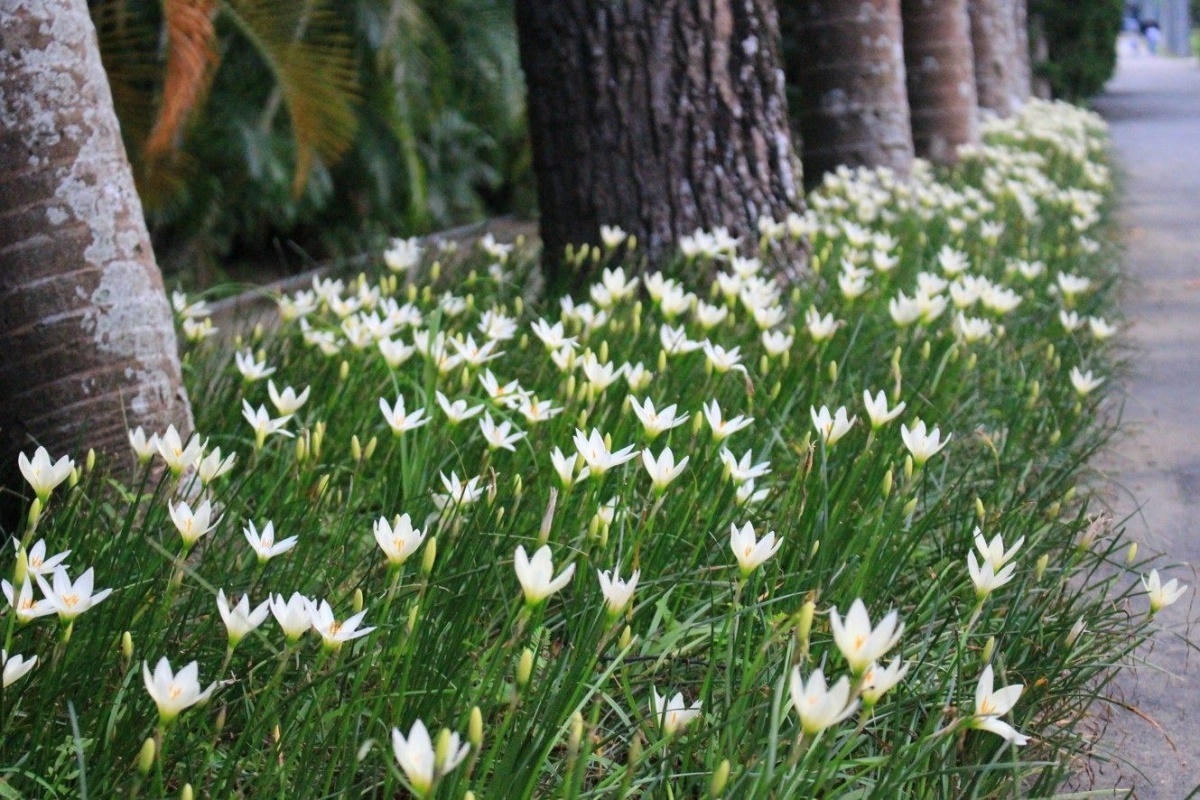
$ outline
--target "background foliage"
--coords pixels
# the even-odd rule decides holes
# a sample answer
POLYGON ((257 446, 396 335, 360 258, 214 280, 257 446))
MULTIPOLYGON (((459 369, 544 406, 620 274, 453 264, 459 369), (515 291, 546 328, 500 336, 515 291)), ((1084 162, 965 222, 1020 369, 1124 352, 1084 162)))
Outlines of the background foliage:
POLYGON ((1049 59, 1033 65, 1034 72, 1049 79, 1054 98, 1078 102, 1098 94, 1116 68, 1116 40, 1120 31, 1124 7, 1124 0, 1091 0, 1081 3, 1074 0, 1029 0, 1029 14, 1043 17, 1049 52, 1049 59))

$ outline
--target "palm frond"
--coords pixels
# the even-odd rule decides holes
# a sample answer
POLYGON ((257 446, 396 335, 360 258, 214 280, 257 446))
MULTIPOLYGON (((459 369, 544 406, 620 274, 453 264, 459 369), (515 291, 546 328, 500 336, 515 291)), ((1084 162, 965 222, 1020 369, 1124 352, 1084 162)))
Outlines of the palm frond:
POLYGON ((218 61, 213 20, 217 0, 164 0, 163 7, 167 41, 167 58, 166 71, 157 118, 145 144, 144 152, 147 159, 153 160, 176 148, 179 132, 208 86, 218 61))

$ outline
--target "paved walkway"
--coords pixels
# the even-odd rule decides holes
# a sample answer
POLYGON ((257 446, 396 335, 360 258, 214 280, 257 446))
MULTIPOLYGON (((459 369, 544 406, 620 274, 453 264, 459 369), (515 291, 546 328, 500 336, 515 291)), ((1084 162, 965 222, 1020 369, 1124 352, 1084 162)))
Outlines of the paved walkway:
MULTIPOLYGON (((1187 564, 1169 572, 1195 588, 1200 582, 1195 566, 1200 565, 1200 68, 1195 59, 1176 60, 1134 55, 1123 58, 1117 74, 1095 106, 1110 123, 1119 169, 1124 175, 1121 215, 1127 249, 1126 260, 1130 282, 1123 293, 1123 306, 1129 322, 1134 371, 1126 387, 1126 439, 1118 443, 1103 465, 1112 471, 1118 517, 1133 514, 1127 528, 1144 553, 1163 552, 1170 563, 1187 564)), ((1120 682, 1128 700, 1162 729, 1133 714, 1119 712, 1106 742, 1133 766, 1107 765, 1097 777, 1096 787, 1132 787, 1138 800, 1181 800, 1200 786, 1200 656, 1187 650, 1181 635, 1200 642, 1200 603, 1193 592, 1158 617, 1164 630, 1148 659, 1163 671, 1143 667, 1120 682)))

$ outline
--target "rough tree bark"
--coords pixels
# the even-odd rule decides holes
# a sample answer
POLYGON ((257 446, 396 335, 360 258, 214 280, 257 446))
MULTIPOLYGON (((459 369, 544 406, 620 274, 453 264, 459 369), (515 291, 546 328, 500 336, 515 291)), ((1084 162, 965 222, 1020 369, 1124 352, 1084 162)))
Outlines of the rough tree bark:
POLYGON ((549 267, 554 268, 567 244, 598 243, 600 224, 618 225, 637 236, 653 261, 670 253, 679 237, 697 229, 725 226, 751 244, 761 215, 779 219, 803 207, 800 167, 793 149, 784 94, 774 0, 519 0, 515 3, 522 66, 526 75, 534 168, 537 179, 541 232, 549 267))
POLYGON ((1012 0, 969 0, 972 45, 974 50, 976 84, 979 106, 1003 117, 1009 116, 1020 108, 1029 95, 1028 45, 1022 47, 1019 43, 1016 23, 1018 15, 1012 0))
POLYGON ((101 452, 128 454, 126 427, 140 425, 159 432, 170 423, 190 431, 191 413, 182 385, 173 322, 135 189, 85 0, 0 0, 0 424, 9 443, 30 437, 56 455, 92 447, 101 452))
POLYGON ((799 0, 788 17, 797 27, 784 33, 794 41, 795 74, 800 85, 801 107, 798 114, 806 176, 811 184, 819 181, 823 174, 843 164, 851 166, 886 166, 906 175, 911 168, 914 151, 907 96, 899 0, 799 0))
POLYGON ((1016 65, 1013 74, 1014 83, 1013 88, 1014 95, 1022 105, 1031 98, 1033 78, 1032 73, 1030 34, 1030 23, 1028 9, 1028 0, 1013 0, 1016 65))
POLYGON ((902 0, 904 47, 909 102, 915 151, 918 156, 943 164, 954 163, 959 145, 976 143, 978 139, 977 108, 973 60, 966 0, 902 0))

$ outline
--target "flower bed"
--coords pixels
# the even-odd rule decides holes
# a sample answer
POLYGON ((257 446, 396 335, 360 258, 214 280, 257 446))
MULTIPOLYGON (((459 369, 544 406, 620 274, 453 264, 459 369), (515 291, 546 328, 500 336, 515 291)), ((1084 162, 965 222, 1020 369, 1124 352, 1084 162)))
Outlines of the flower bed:
POLYGON ((326 797, 356 795, 643 797, 968 796, 1051 793, 1089 747, 1083 722, 1120 661, 1149 633, 1152 613, 1183 591, 1154 573, 1139 585, 1137 552, 1097 513, 1083 484, 1087 460, 1115 430, 1102 398, 1113 363, 1115 253, 1106 240, 1110 184, 1102 122, 1070 106, 1035 103, 1011 122, 994 122, 952 175, 848 172, 828 178, 803 217, 761 223, 760 259, 739 258, 724 232, 696 232, 671 272, 635 279, 637 243, 606 229, 604 246, 571 254, 597 278, 585 297, 528 308, 521 294, 531 255, 485 238, 472 273, 450 280, 416 243, 396 243, 383 277, 328 281, 280 299, 281 330, 242 338, 234 355, 207 338, 203 303, 176 303, 190 344, 184 363, 203 441, 133 432, 141 480, 123 488, 85 464, 71 489, 42 482, 10 593, 25 610, 9 614, 4 678, 1 786, 30 794, 161 795, 326 797), (811 240, 813 277, 783 291, 764 276, 788 236, 811 240), (116 590, 69 625, 16 619, 78 607, 97 585, 116 590), (71 548, 68 570, 45 554, 71 548))

